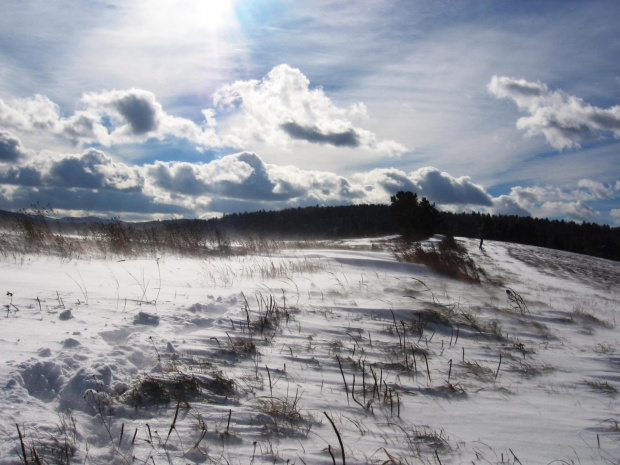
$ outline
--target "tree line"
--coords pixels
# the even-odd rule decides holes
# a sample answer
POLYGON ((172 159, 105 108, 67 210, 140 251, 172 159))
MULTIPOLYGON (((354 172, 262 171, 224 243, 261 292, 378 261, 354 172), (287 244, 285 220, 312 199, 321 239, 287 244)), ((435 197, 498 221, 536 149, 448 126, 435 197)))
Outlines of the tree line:
POLYGON ((216 243, 218 248, 226 249, 229 239, 242 238, 288 239, 311 240, 374 237, 399 234, 410 240, 422 239, 437 233, 452 236, 494 240, 551 248, 620 261, 620 228, 585 222, 580 224, 570 221, 507 215, 493 215, 481 213, 459 213, 441 212, 423 196, 420 200, 416 193, 402 191, 391 197, 391 205, 380 204, 339 206, 319 206, 292 208, 275 211, 263 211, 227 214, 220 218, 206 220, 192 219, 169 220, 140 223, 125 223, 116 218, 105 221, 91 218, 76 222, 71 219, 43 221, 53 210, 47 207, 36 206, 30 210, 17 213, 0 211, 0 223, 33 225, 42 224, 69 233, 93 232, 129 242, 126 237, 131 232, 142 242, 146 240, 157 244, 174 238, 174 244, 180 244, 188 250, 198 249, 207 240, 216 243))
POLYGON ((419 199, 415 193, 400 192, 391 198, 391 205, 378 204, 341 206, 319 206, 247 213, 236 213, 205 221, 205 226, 221 230, 230 235, 261 235, 266 237, 284 239, 330 239, 367 237, 398 234, 417 239, 437 234, 511 242, 562 250, 620 261, 620 228, 585 222, 580 224, 570 221, 507 215, 495 215, 480 213, 459 213, 441 212, 425 198, 419 199))

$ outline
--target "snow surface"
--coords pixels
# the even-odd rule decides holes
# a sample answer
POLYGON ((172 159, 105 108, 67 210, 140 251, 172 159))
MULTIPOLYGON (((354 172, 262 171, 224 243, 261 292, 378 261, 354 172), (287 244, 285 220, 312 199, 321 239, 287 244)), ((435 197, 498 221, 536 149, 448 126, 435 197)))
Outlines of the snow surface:
POLYGON ((172 257, 114 260, 94 259, 66 260, 46 255, 4 256, 1 274, 6 293, 0 341, 0 464, 23 463, 22 441, 29 463, 189 463, 268 463, 327 464, 343 462, 338 430, 347 463, 535 464, 562 463, 620 463, 620 407, 618 403, 620 359, 617 320, 620 309, 620 263, 560 252, 487 240, 480 251, 477 241, 460 239, 483 272, 481 285, 468 284, 440 276, 425 266, 398 262, 383 242, 357 241, 318 244, 321 248, 280 250, 269 254, 205 259, 172 257), (518 309, 507 297, 506 289, 521 297, 528 308, 518 309))

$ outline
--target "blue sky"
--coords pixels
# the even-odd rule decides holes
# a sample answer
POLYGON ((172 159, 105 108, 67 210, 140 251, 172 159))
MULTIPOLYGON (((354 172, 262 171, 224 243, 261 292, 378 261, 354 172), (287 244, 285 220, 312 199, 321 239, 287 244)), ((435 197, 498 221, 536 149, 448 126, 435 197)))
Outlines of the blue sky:
POLYGON ((1 1, 0 31, 0 208, 15 210, 37 203, 49 204, 63 214, 113 216, 129 219, 218 216, 222 213, 312 205, 386 203, 397 190, 414 190, 446 210, 528 215, 620 225, 620 35, 617 23, 620 7, 616 1, 312 1, 221 0, 215 1, 1 1))

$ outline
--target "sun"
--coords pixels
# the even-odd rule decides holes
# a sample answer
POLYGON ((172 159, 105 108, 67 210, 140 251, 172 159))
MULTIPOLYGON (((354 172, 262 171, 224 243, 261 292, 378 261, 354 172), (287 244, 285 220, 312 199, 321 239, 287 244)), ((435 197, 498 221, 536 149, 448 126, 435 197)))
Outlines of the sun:
POLYGON ((211 32, 216 32, 227 26, 234 17, 234 10, 232 1, 222 0, 200 0, 192 2, 179 2, 179 7, 185 10, 181 13, 186 18, 187 24, 192 24, 200 29, 211 32))
POLYGON ((214 35, 235 25, 236 21, 233 0, 159 0, 145 3, 139 12, 139 18, 136 25, 139 29, 147 29, 151 34, 156 32, 164 36, 175 35, 179 36, 214 35))

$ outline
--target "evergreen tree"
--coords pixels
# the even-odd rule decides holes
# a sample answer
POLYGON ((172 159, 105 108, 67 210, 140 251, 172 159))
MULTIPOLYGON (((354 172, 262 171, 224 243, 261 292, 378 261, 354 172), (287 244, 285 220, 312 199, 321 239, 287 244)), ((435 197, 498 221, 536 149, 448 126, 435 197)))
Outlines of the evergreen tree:
POLYGON ((395 196, 391 196, 391 203, 390 207, 393 225, 403 236, 409 239, 414 239, 428 237, 436 232, 441 220, 440 215, 435 206, 435 204, 431 204, 425 197, 419 200, 417 194, 409 191, 399 191, 395 196))

